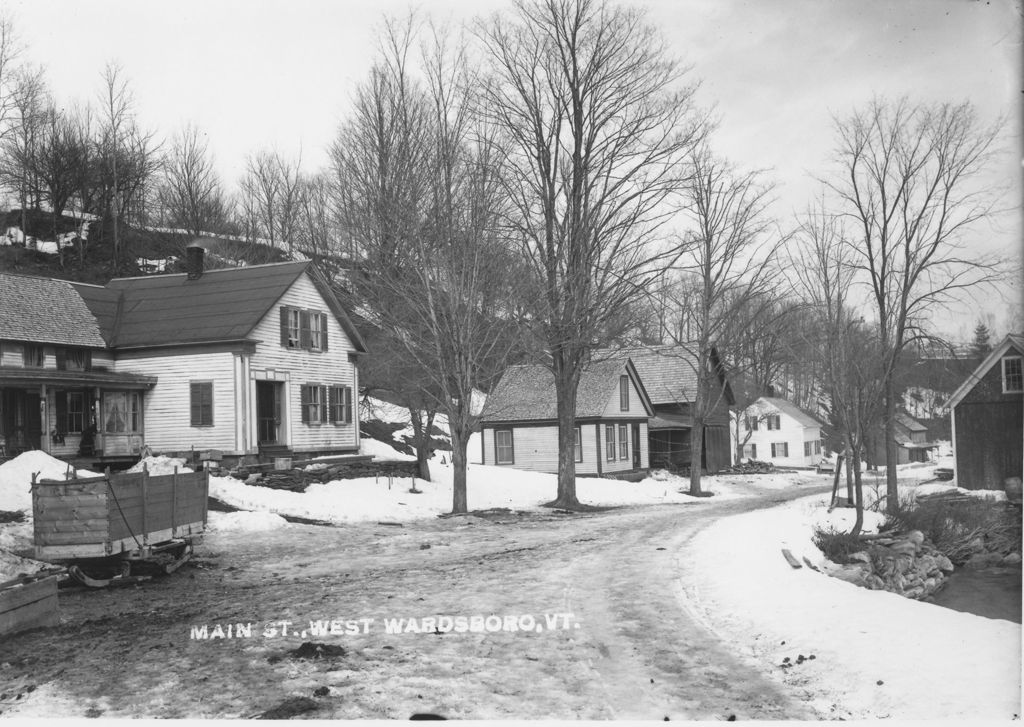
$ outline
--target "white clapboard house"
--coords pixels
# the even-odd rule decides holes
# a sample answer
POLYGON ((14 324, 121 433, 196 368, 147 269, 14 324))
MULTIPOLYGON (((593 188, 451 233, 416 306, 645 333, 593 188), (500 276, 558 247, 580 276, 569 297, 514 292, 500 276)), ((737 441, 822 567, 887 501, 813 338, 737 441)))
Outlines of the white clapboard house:
POLYGON ((227 459, 353 453, 359 450, 359 429, 353 406, 358 386, 357 356, 366 351, 363 341, 327 284, 309 261, 204 271, 202 247, 189 247, 188 273, 116 279, 103 286, 7 275, 0 282, 0 302, 6 306, 13 295, 32 292, 33 302, 23 301, 16 310, 19 325, 5 317, 0 327, 0 438, 6 457, 28 448, 39 448, 59 456, 76 455, 99 462, 137 458, 145 448, 164 454, 216 449, 227 459), (60 317, 63 310, 75 314, 73 327, 60 317), (41 325, 40 317, 57 316, 54 324, 41 325), (50 311, 43 297, 59 301, 50 311))
POLYGON ((822 455, 822 425, 818 420, 788 400, 774 397, 761 397, 745 410, 738 431, 743 448, 744 459, 770 462, 778 466, 810 467, 818 463, 822 455))
MULTIPOLYGON (((599 476, 642 477, 649 468, 647 426, 654 409, 632 362, 627 358, 616 358, 592 364, 582 373, 577 393, 575 454, 576 473, 599 476)), ((487 398, 482 414, 481 456, 484 464, 550 473, 558 472, 557 418, 554 377, 548 368, 538 365, 510 366, 487 398)))

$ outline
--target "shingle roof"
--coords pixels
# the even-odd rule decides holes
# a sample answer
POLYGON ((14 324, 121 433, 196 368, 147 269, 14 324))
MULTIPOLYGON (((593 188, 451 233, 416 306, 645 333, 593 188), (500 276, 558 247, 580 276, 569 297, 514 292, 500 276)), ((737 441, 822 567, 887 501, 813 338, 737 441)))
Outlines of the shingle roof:
POLYGON ((105 288, 79 285, 78 290, 98 320, 109 345, 118 348, 240 340, 247 336, 301 274, 308 272, 357 350, 366 351, 361 338, 326 285, 315 274, 307 261, 210 270, 194 281, 185 274, 159 275, 111 280, 105 288))
POLYGON ((895 418, 898 423, 910 431, 927 432, 927 427, 923 425, 905 413, 897 412, 895 418))
POLYGON ((0 273, 0 339, 88 347, 104 347, 104 341, 97 322, 73 285, 67 281, 0 273))
MULTIPOLYGON (((553 373, 546 367, 541 365, 516 365, 508 368, 487 398, 481 417, 483 422, 557 420, 557 406, 553 373)), ((591 364, 581 375, 577 393, 576 418, 601 417, 609 400, 617 389, 619 377, 629 362, 624 358, 614 358, 591 364)))
MULTIPOLYGON (((615 354, 627 357, 632 361, 654 405, 693 402, 696 394, 698 360, 690 348, 677 345, 660 345, 655 346, 620 349, 615 354)), ((722 375, 722 380, 727 390, 727 398, 732 403, 732 392, 722 375)), ((717 361, 717 352, 712 349, 713 360, 717 361)))
POLYGON ((805 427, 820 428, 822 423, 793 403, 785 399, 774 397, 760 397, 751 407, 763 410, 770 408, 777 410, 786 414, 805 427))

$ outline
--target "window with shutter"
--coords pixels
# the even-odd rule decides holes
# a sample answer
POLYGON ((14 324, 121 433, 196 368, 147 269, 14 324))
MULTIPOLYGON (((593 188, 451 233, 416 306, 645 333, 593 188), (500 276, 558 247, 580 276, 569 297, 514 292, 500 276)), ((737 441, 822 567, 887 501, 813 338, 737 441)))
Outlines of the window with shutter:
POLYGON ((322 325, 323 321, 321 313, 316 312, 309 313, 310 335, 310 348, 314 351, 322 351, 322 346, 323 332, 322 325))
POLYGON ((190 426, 213 426, 213 399, 212 395, 213 387, 213 382, 190 382, 190 426))
POLYGON ((307 385, 300 386, 300 399, 301 421, 308 424, 310 421, 310 407, 311 399, 310 395, 311 387, 307 385))
POLYGON ((615 424, 606 424, 606 459, 609 461, 614 461, 616 454, 615 424))
POLYGON ((320 340, 321 350, 326 352, 328 349, 328 336, 327 315, 323 313, 319 314, 320 320, 321 342, 320 340))
POLYGON ((349 387, 344 387, 343 414, 345 423, 351 424, 353 420, 353 404, 352 389, 349 387))
POLYGON ((299 347, 305 349, 310 349, 310 312, 303 310, 301 311, 297 311, 299 320, 299 347))

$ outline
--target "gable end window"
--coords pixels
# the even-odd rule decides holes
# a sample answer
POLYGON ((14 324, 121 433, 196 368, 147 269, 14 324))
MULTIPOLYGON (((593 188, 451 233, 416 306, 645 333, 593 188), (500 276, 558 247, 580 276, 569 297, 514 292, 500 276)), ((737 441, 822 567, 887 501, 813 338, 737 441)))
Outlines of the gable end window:
POLYGON ((190 426, 213 426, 213 382, 190 382, 190 426))
POLYGON ((1002 371, 1003 393, 1018 393, 1024 391, 1024 366, 1022 357, 1016 356, 1011 356, 1002 358, 1002 371))
POLYGON ((328 351, 327 315, 318 311, 301 309, 283 305, 280 309, 280 326, 281 346, 293 350, 328 351))
POLYGON ((509 429, 495 430, 494 434, 495 440, 495 454, 496 464, 514 464, 514 445, 513 430, 509 429))
POLYGON ((621 375, 619 380, 620 398, 620 411, 629 411, 630 407, 630 398, 629 394, 630 384, 628 375, 621 375))

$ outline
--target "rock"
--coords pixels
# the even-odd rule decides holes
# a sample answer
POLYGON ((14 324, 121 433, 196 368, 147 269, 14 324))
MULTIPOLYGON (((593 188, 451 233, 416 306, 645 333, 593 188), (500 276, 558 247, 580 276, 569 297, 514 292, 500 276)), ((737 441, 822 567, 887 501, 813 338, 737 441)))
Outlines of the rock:
POLYGON ((859 551, 851 554, 847 556, 849 561, 856 562, 867 564, 870 564, 871 560, 870 556, 867 552, 863 551, 859 551))
POLYGON ((906 540, 891 545, 889 549, 898 554, 914 556, 918 550, 918 546, 913 542, 906 540))
POLYGON ((907 541, 912 542, 915 546, 919 547, 923 545, 925 537, 922 531, 916 530, 912 530, 905 536, 907 541))
POLYGON ((1022 553, 1012 552, 1003 557, 1000 564, 1004 566, 1009 566, 1020 565, 1022 562, 1022 553))
POLYGON ((885 582, 878 575, 872 574, 865 579, 865 585, 873 590, 883 590, 885 586, 885 582))
POLYGON ((986 551, 985 544, 983 538, 979 536, 971 540, 969 544, 970 549, 975 553, 982 553, 986 551))
POLYGON ((941 571, 948 573, 952 572, 954 570, 954 566, 952 562, 944 555, 941 554, 937 556, 937 562, 939 567, 941 571))
POLYGON ((869 577, 870 571, 863 565, 848 564, 839 566, 835 569, 830 571, 831 576, 858 586, 864 585, 865 579, 869 577))
POLYGON ((903 595, 909 598, 916 599, 924 594, 924 587, 918 586, 913 588, 906 590, 903 595))

